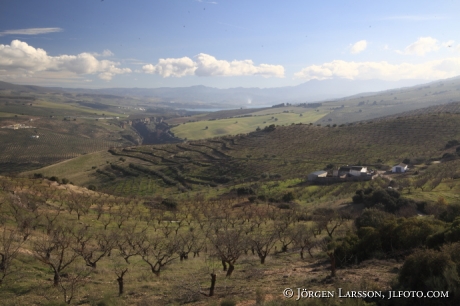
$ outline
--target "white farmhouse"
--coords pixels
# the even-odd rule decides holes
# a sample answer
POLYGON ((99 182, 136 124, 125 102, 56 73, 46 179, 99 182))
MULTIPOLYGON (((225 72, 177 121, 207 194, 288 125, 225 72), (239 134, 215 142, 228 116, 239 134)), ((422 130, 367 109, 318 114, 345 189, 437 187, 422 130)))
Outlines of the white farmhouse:
POLYGON ((402 163, 399 164, 392 167, 392 172, 395 173, 402 173, 406 172, 408 168, 406 164, 402 163))
POLYGON ((321 177, 325 177, 327 176, 327 172, 322 170, 321 170, 319 171, 318 171, 308 174, 308 181, 314 181, 318 178, 321 177))
POLYGON ((350 169, 350 175, 355 176, 360 176, 367 173, 367 167, 361 166, 352 166, 350 169))

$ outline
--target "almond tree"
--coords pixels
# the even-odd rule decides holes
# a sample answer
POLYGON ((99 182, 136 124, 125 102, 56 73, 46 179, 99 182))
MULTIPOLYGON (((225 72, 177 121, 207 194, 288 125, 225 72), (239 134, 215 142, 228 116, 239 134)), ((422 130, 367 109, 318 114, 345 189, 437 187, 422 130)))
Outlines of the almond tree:
POLYGON ((251 234, 249 239, 249 243, 252 248, 257 254, 260 260, 260 264, 264 264, 266 258, 275 244, 277 236, 273 229, 260 229, 260 228, 251 234))
POLYGON ((90 267, 94 269, 97 267, 97 263, 104 257, 114 248, 116 241, 116 237, 113 233, 109 232, 103 232, 96 234, 89 233, 88 227, 84 227, 86 228, 82 228, 73 234, 75 238, 75 245, 73 248, 75 252, 85 260, 86 266, 90 267))
POLYGON ((91 272, 85 269, 79 268, 72 271, 73 272, 69 272, 65 278, 60 278, 59 284, 59 288, 63 295, 64 303, 71 304, 79 288, 83 287, 88 281, 88 277, 91 272))
POLYGON ((10 275, 15 273, 13 262, 17 257, 20 249, 24 242, 20 234, 15 230, 9 230, 3 227, 2 233, 0 237, 0 287, 6 278, 10 275))
POLYGON ((162 269, 167 265, 178 258, 177 254, 179 249, 179 242, 176 236, 167 238, 163 236, 148 236, 146 235, 144 240, 138 244, 139 254, 144 262, 148 264, 153 274, 159 276, 162 269))
POLYGON ((247 246, 247 238, 241 229, 237 228, 230 228, 226 226, 225 227, 219 228, 212 235, 208 235, 210 240, 215 249, 216 253, 221 260, 223 265, 224 271, 227 271, 226 276, 229 277, 234 270, 234 266, 236 262, 243 253, 247 246), (228 264, 228 270, 226 269, 228 264))
POLYGON ((50 235, 43 236, 35 241, 33 245, 33 252, 35 257, 41 262, 49 267, 54 273, 53 283, 56 288, 59 284, 61 272, 71 264, 78 258, 78 254, 74 252, 72 248, 74 241, 73 241, 70 229, 63 227, 59 227, 54 229, 50 235))
POLYGON ((316 237, 314 237, 313 232, 312 230, 308 228, 305 224, 298 224, 294 229, 293 234, 294 242, 296 247, 300 248, 300 255, 301 259, 304 259, 304 250, 308 250, 307 251, 311 258, 313 258, 313 256, 311 252, 313 248, 317 247, 316 237))

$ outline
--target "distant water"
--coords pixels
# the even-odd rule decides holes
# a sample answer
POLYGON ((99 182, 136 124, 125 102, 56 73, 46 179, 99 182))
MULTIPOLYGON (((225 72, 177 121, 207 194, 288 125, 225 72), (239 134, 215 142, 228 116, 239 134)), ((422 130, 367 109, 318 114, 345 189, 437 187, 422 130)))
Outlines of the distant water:
MULTIPOLYGON (((181 108, 180 110, 194 111, 201 112, 214 112, 226 110, 234 110, 239 109, 242 107, 235 107, 231 108, 181 108)), ((253 106, 249 107, 245 107, 242 109, 251 109, 262 108, 271 107, 271 105, 255 105, 253 106)))

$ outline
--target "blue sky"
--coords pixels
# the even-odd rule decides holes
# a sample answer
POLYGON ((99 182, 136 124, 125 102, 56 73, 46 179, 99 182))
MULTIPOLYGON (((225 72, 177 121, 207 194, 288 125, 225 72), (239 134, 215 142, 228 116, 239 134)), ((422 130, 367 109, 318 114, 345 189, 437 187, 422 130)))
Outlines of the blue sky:
POLYGON ((346 78, 351 79, 381 79, 395 81, 402 79, 432 80, 460 75, 460 1, 338 1, 180 0, 46 0, 2 0, 0 15, 0 80, 12 82, 51 86, 78 87, 171 87, 202 85, 222 88, 235 87, 273 87, 295 85, 314 79, 346 78))

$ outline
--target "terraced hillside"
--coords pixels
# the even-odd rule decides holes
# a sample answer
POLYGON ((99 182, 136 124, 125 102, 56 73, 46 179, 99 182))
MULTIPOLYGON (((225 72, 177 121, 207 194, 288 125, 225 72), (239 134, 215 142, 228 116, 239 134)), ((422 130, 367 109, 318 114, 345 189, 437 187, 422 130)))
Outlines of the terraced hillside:
MULTIPOLYGON (((79 166, 82 172, 80 177, 75 180, 82 184, 94 184, 111 193, 124 194, 128 193, 148 195, 158 191, 169 193, 180 193, 187 190, 200 190, 208 186, 213 187, 225 184, 236 184, 246 181, 277 179, 305 179, 308 173, 315 170, 322 169, 329 165, 363 164, 371 167, 384 168, 407 159, 420 163, 440 159, 447 153, 455 153, 455 147, 445 149, 448 141, 460 139, 460 114, 450 113, 438 113, 394 118, 374 122, 330 127, 310 125, 295 125, 284 127, 276 127, 251 133, 176 144, 143 146, 113 149, 98 162, 84 163, 79 166)), ((74 163, 79 163, 79 159, 43 169, 44 175, 58 175, 68 172, 64 168, 74 163)))

